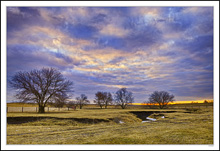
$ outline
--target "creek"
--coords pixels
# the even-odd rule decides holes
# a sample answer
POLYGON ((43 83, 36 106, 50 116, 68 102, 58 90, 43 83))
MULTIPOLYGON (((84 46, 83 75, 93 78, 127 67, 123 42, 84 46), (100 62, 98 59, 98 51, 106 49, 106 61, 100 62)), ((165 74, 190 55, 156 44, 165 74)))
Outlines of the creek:
POLYGON ((153 121, 156 121, 156 119, 148 117, 152 114, 157 113, 162 117, 160 118, 165 118, 163 113, 172 113, 177 111, 132 111, 129 113, 135 114, 138 118, 142 120, 142 123, 153 121))

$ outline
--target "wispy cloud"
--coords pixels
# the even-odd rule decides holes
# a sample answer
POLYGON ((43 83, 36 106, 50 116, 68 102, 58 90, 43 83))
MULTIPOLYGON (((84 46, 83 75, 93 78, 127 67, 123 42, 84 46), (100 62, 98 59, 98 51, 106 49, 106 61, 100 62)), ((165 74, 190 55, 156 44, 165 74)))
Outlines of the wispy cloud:
MULTIPOLYGON (((22 70, 29 70, 44 67, 57 67, 66 77, 74 82, 75 91, 75 95, 79 95, 83 93, 87 94, 92 101, 96 92, 102 90, 113 92, 122 87, 126 87, 133 92, 136 102, 142 102, 147 100, 150 93, 156 90, 163 90, 168 91, 176 96, 176 100, 212 99, 213 95, 213 7, 7 7, 7 73, 9 78, 16 72, 22 70)), ((8 101, 13 100, 13 91, 8 86, 8 101)))

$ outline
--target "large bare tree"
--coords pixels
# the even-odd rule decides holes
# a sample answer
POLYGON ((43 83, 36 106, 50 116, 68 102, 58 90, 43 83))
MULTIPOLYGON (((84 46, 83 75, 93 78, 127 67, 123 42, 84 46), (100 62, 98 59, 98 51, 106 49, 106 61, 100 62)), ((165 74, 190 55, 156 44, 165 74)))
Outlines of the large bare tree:
POLYGON ((90 103, 89 100, 88 100, 86 95, 85 94, 81 94, 80 97, 76 97, 76 104, 79 105, 79 106, 81 110, 83 106, 90 103))
POLYGON ((156 104, 158 104, 160 108, 161 109, 165 107, 169 102, 171 102, 175 101, 174 99, 174 95, 172 95, 165 91, 156 91, 152 93, 149 98, 149 103, 156 104))
POLYGON ((39 108, 39 113, 45 113, 44 108, 49 101, 67 97, 68 92, 73 92, 72 87, 73 83, 70 81, 65 79, 63 76, 57 69, 53 68, 43 68, 40 70, 32 70, 29 72, 19 72, 14 75, 10 81, 10 85, 14 88, 15 88, 17 92, 16 97, 24 102, 35 102, 38 104, 39 108))
POLYGON ((109 92, 98 92, 95 94, 95 98, 94 103, 95 103, 101 107, 101 109, 104 105, 106 109, 108 105, 112 103, 113 99, 111 93, 109 92))
POLYGON ((127 88, 122 88, 118 90, 115 94, 115 100, 116 104, 121 106, 123 110, 124 108, 125 110, 126 106, 130 103, 133 103, 134 101, 134 97, 132 96, 132 92, 127 91, 127 88))

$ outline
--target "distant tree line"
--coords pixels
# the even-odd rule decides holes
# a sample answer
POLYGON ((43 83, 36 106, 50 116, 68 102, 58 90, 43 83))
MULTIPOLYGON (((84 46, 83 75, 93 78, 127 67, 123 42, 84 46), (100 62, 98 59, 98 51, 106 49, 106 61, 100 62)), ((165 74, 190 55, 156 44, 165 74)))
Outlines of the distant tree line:
MULTIPOLYGON (((109 92, 104 92, 98 91, 95 95, 94 103, 98 105, 102 110, 103 106, 106 110, 109 105, 113 105, 115 102, 115 105, 121 106, 122 109, 125 109, 127 105, 134 102, 134 97, 132 96, 132 92, 130 92, 126 89, 128 88, 121 88, 116 92, 114 96, 109 92)), ((85 94, 81 94, 81 96, 80 97, 76 97, 76 101, 72 101, 64 100, 64 102, 60 101, 57 101, 53 102, 55 106, 64 106, 65 103, 68 107, 78 107, 78 105, 81 110, 82 108, 82 107, 90 103, 88 99, 87 101, 87 97, 85 94), (58 105, 59 104, 61 105, 58 105)))
MULTIPOLYGON (((54 68, 43 68, 40 70, 32 70, 29 72, 17 72, 12 78, 9 82, 12 87, 16 89, 16 97, 23 102, 33 102, 38 104, 39 108, 39 113, 45 113, 44 109, 46 105, 50 104, 56 107, 62 107, 65 105, 68 107, 77 107, 77 106, 81 109, 86 105, 90 103, 90 102, 85 94, 81 94, 80 96, 75 98, 75 101, 70 101, 70 98, 72 98, 73 91, 72 82, 64 78, 62 74, 58 70, 54 68)), ((95 94, 94 103, 102 108, 106 108, 114 103, 124 109, 130 104, 134 102, 134 98, 132 92, 128 91, 127 88, 121 88, 113 95, 109 92, 103 92, 99 91, 95 94)), ((149 103, 155 104, 159 104, 161 109, 165 107, 168 103, 174 101, 174 95, 170 95, 168 92, 162 91, 156 91, 150 95, 149 99, 149 103)))

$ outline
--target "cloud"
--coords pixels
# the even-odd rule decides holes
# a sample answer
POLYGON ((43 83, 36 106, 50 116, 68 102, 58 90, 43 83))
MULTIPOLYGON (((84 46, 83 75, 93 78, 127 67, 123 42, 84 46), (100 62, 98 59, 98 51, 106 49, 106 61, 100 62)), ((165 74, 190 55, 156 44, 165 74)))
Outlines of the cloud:
POLYGON ((109 24, 107 25, 100 30, 100 34, 105 35, 120 37, 122 37, 122 38, 126 36, 128 34, 129 34, 130 31, 126 29, 122 28, 119 27, 114 25, 115 24, 109 24))
POLYGON ((81 39, 89 39, 94 37, 98 30, 95 27, 88 25, 81 24, 71 25, 72 24, 68 25, 67 31, 70 35, 70 36, 81 39))
POLYGON ((100 24, 104 24, 108 22, 108 17, 107 19, 108 16, 107 15, 102 13, 98 13, 98 14, 93 16, 92 18, 91 16, 91 21, 90 19, 91 24, 100 25, 100 24))
POLYGON ((125 47, 125 41, 121 38, 116 37, 112 36, 103 36, 97 40, 98 45, 100 45, 104 47, 110 47, 116 49, 120 49, 124 47, 125 47))
POLYGON ((75 60, 58 52, 58 53, 43 50, 46 49, 41 47, 36 47, 25 45, 9 45, 7 49, 8 49, 7 58, 7 70, 10 75, 15 72, 21 70, 33 70, 31 69, 36 68, 38 69, 44 67, 54 67, 63 70, 70 68, 72 68, 76 65, 82 64, 79 60, 75 60))
POLYGON ((43 24, 43 21, 39 14, 38 10, 33 8, 34 9, 27 7, 18 7, 20 8, 12 7, 8 7, 7 10, 7 33, 8 37, 10 35, 10 31, 16 31, 31 25, 38 25, 43 24))
POLYGON ((38 69, 45 66, 58 68, 67 78, 73 80, 75 89, 74 95, 78 96, 83 93, 88 95, 92 101, 96 92, 101 90, 106 91, 115 92, 122 87, 126 87, 133 92, 136 102, 140 102, 147 101, 148 96, 154 91, 159 90, 164 90, 174 94, 177 100, 180 99, 211 98, 213 95, 213 7, 24 7, 7 7, 7 73, 10 78, 16 71, 25 70, 38 69))

